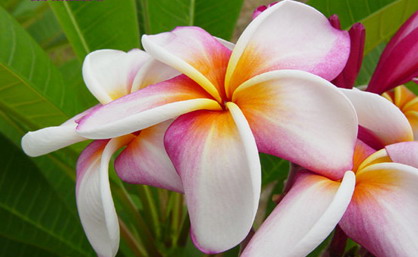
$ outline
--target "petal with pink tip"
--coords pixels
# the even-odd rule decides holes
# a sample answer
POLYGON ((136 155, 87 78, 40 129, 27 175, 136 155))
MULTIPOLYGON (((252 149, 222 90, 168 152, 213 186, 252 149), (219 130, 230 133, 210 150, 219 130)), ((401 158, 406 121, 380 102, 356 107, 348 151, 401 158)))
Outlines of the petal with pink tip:
POLYGON ((355 176, 353 172, 349 171, 344 175, 342 182, 333 181, 321 176, 308 173, 301 173, 292 188, 270 215, 253 237, 245 249, 241 257, 273 257, 280 253, 280 256, 306 256, 329 235, 340 220, 350 201, 354 190, 355 182, 355 176))
POLYGON ((199 111, 184 115, 175 120, 167 132, 165 138, 165 143, 167 151, 182 180, 184 188, 191 224, 192 238, 196 246, 202 251, 208 253, 214 253, 224 251, 235 246, 245 238, 250 230, 257 210, 261 186, 261 169, 255 141, 248 124, 238 107, 232 103, 227 103, 229 111, 218 112, 210 111, 199 111))
POLYGON ((224 96, 224 78, 226 69, 231 51, 215 38, 201 28, 195 27, 178 27, 170 32, 161 33, 156 35, 143 35, 142 40, 143 46, 150 55, 160 61, 169 65, 183 73, 194 80, 216 99, 220 101, 224 96))
POLYGON ((75 143, 77 143, 87 139, 82 137, 76 133, 76 129, 77 125, 76 121, 90 112, 96 108, 97 108, 101 105, 97 105, 81 113, 68 120, 59 126, 54 126, 45 128, 35 131, 31 131, 25 134, 22 138, 21 144, 24 152, 28 155, 32 157, 36 157, 42 155, 47 154, 75 143))
POLYGON ((110 138, 134 132, 173 118, 185 113, 202 109, 217 110, 221 109, 220 105, 214 100, 201 88, 193 81, 185 76, 181 75, 170 80, 152 85, 123 97, 101 107, 90 113, 79 121, 77 132, 81 135, 92 139, 110 138))
POLYGON ((393 88, 409 81, 418 75, 418 11, 416 11, 401 27, 388 44, 382 54, 378 64, 367 88, 367 91, 380 94, 393 88))
POLYGON ((356 176, 357 180, 356 188, 351 202, 339 225, 349 237, 363 246, 375 256, 384 257, 413 257, 418 256, 418 221, 417 217, 418 209, 418 169, 406 165, 395 163, 381 163, 370 165, 358 172, 356 176))
POLYGON ((392 160, 393 162, 405 164, 413 167, 418 168, 418 141, 414 141, 410 142, 403 142, 390 145, 386 146, 385 148, 389 156, 392 160))
POLYGON ((335 179, 340 179, 346 171, 351 169, 352 163, 353 151, 357 135, 357 119, 355 111, 348 99, 331 83, 317 76, 302 71, 290 70, 282 70, 265 73, 257 76, 243 84, 234 92, 233 101, 241 108, 253 131, 257 141, 258 149, 262 152, 275 155, 300 165, 306 168, 335 179))
POLYGON ((282 1, 267 9, 251 22, 240 37, 234 49, 228 66, 225 83, 228 96, 232 95, 235 88, 245 81, 259 74, 269 71, 281 69, 294 69, 306 71, 320 76, 328 80, 332 80, 342 71, 348 58, 350 47, 350 40, 347 32, 333 28, 326 17, 310 6, 294 1, 282 1))
POLYGON ((164 147, 164 136, 168 127, 173 121, 167 121, 140 131, 139 134, 115 160, 115 169, 119 177, 124 181, 129 183, 149 185, 183 193, 183 188, 181 180, 168 156, 164 147))
POLYGON ((83 77, 86 84, 91 93, 103 104, 105 104, 122 96, 129 94, 135 77, 140 68, 150 59, 149 55, 137 48, 126 53, 122 51, 116 50, 104 49, 95 51, 86 56, 83 65, 83 77))
POLYGON ((131 135, 123 137, 117 138, 110 140, 100 140, 92 142, 81 154, 77 163, 77 173, 76 190, 77 206, 80 219, 87 237, 90 243, 98 255, 104 257, 112 257, 116 255, 119 245, 119 224, 110 189, 108 174, 108 167, 110 159, 113 153, 132 139, 131 135))
POLYGON ((371 132, 379 139, 383 145, 387 145, 400 142, 413 140, 413 133, 410 125, 404 114, 394 105, 386 99, 376 94, 362 91, 355 89, 351 90, 345 89, 340 89, 350 100, 356 110, 359 121, 359 125, 371 132))

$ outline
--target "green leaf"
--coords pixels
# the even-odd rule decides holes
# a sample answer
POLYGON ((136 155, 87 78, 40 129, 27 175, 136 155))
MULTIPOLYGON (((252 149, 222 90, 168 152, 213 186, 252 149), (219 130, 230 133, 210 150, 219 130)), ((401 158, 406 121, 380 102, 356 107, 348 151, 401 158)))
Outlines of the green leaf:
POLYGON ((412 14, 412 13, 418 9, 418 1, 414 0, 398 0, 389 5, 388 5, 377 12, 364 19, 361 21, 366 28, 366 34, 365 53, 368 53, 377 46, 383 42, 388 42, 391 37, 399 28, 412 14))
POLYGON ((0 8, 0 92, 0 108, 9 115, 17 117, 31 129, 36 129, 47 126, 59 124, 75 114, 87 108, 77 100, 77 95, 79 91, 86 92, 86 88, 70 88, 65 86, 63 78, 60 72, 51 62, 46 54, 39 46, 28 34, 4 9, 0 8))
POLYGON ((328 0, 311 0, 307 3, 314 7, 328 17, 334 14, 338 15, 343 29, 347 29, 353 24, 362 20, 374 13, 385 7, 393 2, 396 2, 396 0, 358 0, 354 1, 346 0, 342 1, 328 0))
POLYGON ((0 256, 26 257, 30 256, 31 257, 53 257, 60 256, 37 247, 32 245, 19 242, 11 240, 7 238, 0 236, 0 256))
POLYGON ((135 0, 129 0, 120 1, 112 0, 105 0, 103 1, 49 1, 49 3, 79 59, 83 60, 86 55, 94 50, 103 49, 118 49, 126 51, 139 47, 139 32, 136 13, 135 0))
POLYGON ((219 37, 229 40, 231 37, 242 6, 243 0, 230 0, 226 1, 210 0, 137 0, 139 11, 140 23, 143 28, 144 33, 149 34, 154 34, 171 30, 178 26, 198 26, 203 28, 213 35, 219 37))
MULTIPOLYGON (((61 198, 58 197, 54 189, 47 180, 44 179, 42 174, 33 162, 9 141, 0 135, 0 144, 2 145, 0 157, 3 166, 0 176, 0 216, 1 221, 0 225, 0 236, 5 237, 11 242, 28 244, 59 256, 93 256, 93 253, 86 240, 78 219, 76 215, 61 198)), ((15 256, 6 254, 5 256, 15 256)))

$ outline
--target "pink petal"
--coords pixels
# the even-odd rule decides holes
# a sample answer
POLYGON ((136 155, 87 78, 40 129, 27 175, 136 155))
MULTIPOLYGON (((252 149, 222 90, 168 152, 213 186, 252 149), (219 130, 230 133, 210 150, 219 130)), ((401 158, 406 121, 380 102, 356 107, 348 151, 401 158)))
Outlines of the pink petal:
POLYGON ((245 238, 250 230, 257 210, 261 186, 261 169, 255 141, 248 124, 238 107, 232 103, 227 103, 228 111, 219 112, 209 111, 199 111, 183 115, 176 120, 167 131, 165 141, 167 151, 182 179, 192 228, 192 238, 196 246, 205 253, 214 253, 224 251, 235 246, 245 238))
POLYGON ((283 70, 266 73, 253 78, 242 85, 234 92, 233 101, 241 108, 253 131, 257 141, 258 149, 262 152, 275 155, 334 179, 340 179, 347 170, 351 169, 352 163, 353 151, 357 135, 357 118, 354 109, 348 100, 334 85, 319 77, 302 71, 288 70, 283 70))
POLYGON ((59 126, 54 126, 41 129, 36 131, 32 131, 25 134, 22 138, 21 144, 24 152, 28 155, 32 157, 36 157, 42 155, 47 154, 70 145, 76 143, 86 140, 86 138, 82 137, 76 133, 76 129, 77 125, 76 121, 87 114, 100 106, 101 105, 97 105, 79 114, 68 120, 59 126))
POLYGON ((383 145, 388 145, 393 143, 413 140, 413 133, 410 125, 404 114, 394 105, 386 99, 378 95, 371 93, 362 91, 355 89, 351 90, 345 89, 340 89, 350 100, 356 110, 359 122, 359 125, 365 128, 376 136, 383 145))
POLYGON ((386 146, 385 148, 389 156, 392 160, 394 162, 408 165, 413 167, 418 168, 418 141, 414 141, 412 142, 403 142, 386 146))
POLYGON ((382 54, 374 73, 368 86, 367 91, 380 94, 402 84, 407 82, 418 76, 418 10, 404 23, 388 44, 382 54))
POLYGON ((158 60, 169 65, 185 74, 194 80, 216 99, 220 101, 224 96, 224 81, 225 71, 231 51, 208 33, 202 29, 197 27, 178 27, 170 32, 162 33, 155 35, 143 35, 142 42, 144 47, 148 53, 158 60))
POLYGON ((103 138, 110 138, 134 132, 176 117, 185 113, 201 109, 219 109, 221 108, 215 100, 210 99, 210 96, 194 82, 186 76, 182 75, 167 81, 152 85, 121 98, 99 108, 89 114, 79 121, 77 132, 83 136, 96 139, 103 138))
POLYGON ((110 190, 108 174, 108 167, 110 159, 113 153, 132 139, 131 135, 125 137, 109 140, 101 140, 92 142, 82 153, 79 158, 77 165, 77 172, 76 191, 77 205, 80 219, 87 237, 91 245, 99 256, 108 257, 112 257, 116 255, 119 245, 119 225, 118 220, 110 190))
POLYGON ((353 198, 344 216, 339 224, 346 234, 355 241, 359 243, 374 255, 381 257, 413 257, 418 256, 418 221, 417 217, 418 209, 418 169, 405 165, 394 163, 381 163, 368 166, 357 173, 357 183, 353 198))
POLYGON ((183 193, 183 188, 181 180, 168 156, 164 147, 164 136, 168 127, 173 121, 167 121, 140 131, 139 135, 135 138, 119 156, 115 161, 115 169, 119 177, 124 181, 129 183, 149 185, 183 193))
POLYGON ((234 49, 229 62, 225 81, 227 94, 229 97, 237 87, 245 81, 259 74, 269 71, 281 69, 295 69, 310 72, 329 80, 334 78, 343 70, 349 54, 350 42, 347 32, 338 30, 332 27, 326 17, 310 6, 294 1, 282 1, 267 9, 249 24, 239 39, 234 49))
POLYGON ((95 51, 86 56, 83 65, 83 77, 86 84, 92 94, 103 104, 105 104, 122 96, 129 94, 135 77, 138 71, 150 57, 144 52, 138 49, 134 49, 127 53, 117 50, 104 49, 95 51))
POLYGON ((306 256, 329 235, 340 220, 350 201, 354 190, 355 182, 355 176, 353 172, 349 171, 345 175, 342 182, 333 181, 321 176, 308 173, 301 173, 292 188, 270 215, 253 237, 241 256, 242 257, 268 257, 283 256, 306 256))

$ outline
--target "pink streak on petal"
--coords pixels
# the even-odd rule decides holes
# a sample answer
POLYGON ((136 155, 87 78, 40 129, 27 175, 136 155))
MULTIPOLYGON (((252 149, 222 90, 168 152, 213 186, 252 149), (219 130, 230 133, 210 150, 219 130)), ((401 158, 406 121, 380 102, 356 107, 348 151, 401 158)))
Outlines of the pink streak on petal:
POLYGON ((143 184, 162 188, 183 193, 183 187, 180 178, 166 152, 164 146, 164 135, 168 127, 172 121, 168 121, 143 130, 139 134, 115 160, 115 169, 119 177, 126 182, 136 184, 143 184))

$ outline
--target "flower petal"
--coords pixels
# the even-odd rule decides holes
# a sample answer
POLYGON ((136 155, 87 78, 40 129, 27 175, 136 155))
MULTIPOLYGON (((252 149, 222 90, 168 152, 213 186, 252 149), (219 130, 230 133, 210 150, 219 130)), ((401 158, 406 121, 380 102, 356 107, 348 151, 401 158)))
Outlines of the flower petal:
POLYGON ((76 133, 76 129, 77 125, 76 121, 87 114, 100 106, 101 105, 97 105, 81 113, 68 120, 59 126, 54 126, 41 129, 36 131, 32 131, 25 134, 22 138, 21 144, 24 152, 28 155, 32 157, 36 157, 42 155, 47 154, 70 145, 76 143, 86 140, 86 138, 82 137, 76 133))
POLYGON ((418 209, 418 169, 406 165, 394 163, 382 163, 371 165, 357 173, 357 183, 353 198, 344 216, 339 224, 346 234, 355 241, 359 243, 374 255, 384 257, 413 257, 418 256, 418 221, 417 217, 418 209))
POLYGON ((138 71, 146 61, 150 59, 149 55, 138 49, 131 50, 127 53, 117 50, 104 49, 95 51, 86 56, 83 65, 83 77, 86 84, 91 93, 103 104, 105 104, 122 96, 129 94, 135 77, 138 71))
POLYGON ((165 138, 165 143, 167 151, 182 179, 191 223, 192 238, 196 246, 202 251, 208 253, 214 253, 224 251, 238 244, 246 237, 251 228, 257 210, 261 186, 261 169, 255 141, 248 124, 237 106, 232 103, 227 103, 229 111, 218 112, 210 111, 199 111, 184 115, 175 120, 167 132, 165 138))
POLYGON ((115 169, 119 177, 124 181, 129 183, 150 185, 183 193, 183 188, 181 180, 168 156, 164 147, 164 136, 168 127, 173 121, 167 121, 140 131, 139 134, 115 160, 115 169))
POLYGON ((403 142, 386 146, 385 148, 389 156, 392 160, 394 162, 408 165, 413 167, 418 168, 418 141, 413 141, 411 142, 403 142))
POLYGON ((108 174, 108 167, 111 156, 117 149, 131 140, 131 136, 121 137, 110 140, 101 140, 92 142, 82 153, 79 158, 77 165, 77 173, 76 190, 77 206, 81 222, 88 239, 90 243, 98 255, 104 257, 112 257, 116 255, 119 245, 119 225, 118 220, 110 190, 108 174))
POLYGON ((345 89, 340 89, 350 100, 356 110, 359 121, 359 125, 371 132, 379 139, 383 145, 387 145, 400 142, 413 140, 413 133, 410 125, 404 114, 394 105, 384 98, 376 94, 362 91, 355 89, 351 90, 345 89))
POLYGON ((253 131, 260 151, 281 157, 306 168, 335 179, 340 179, 347 170, 351 169, 352 163, 353 151, 357 135, 357 119, 354 109, 348 100, 334 85, 319 77, 302 71, 290 70, 280 70, 266 73, 253 78, 242 85, 234 92, 233 101, 241 108, 253 131))
POLYGON ((231 96, 235 88, 245 81, 259 74, 269 71, 280 69, 295 69, 310 72, 329 80, 333 79, 342 71, 348 58, 350 47, 350 40, 347 32, 338 30, 332 27, 327 18, 310 6, 294 1, 282 1, 267 9, 251 22, 240 37, 234 49, 229 63, 225 80, 227 95, 231 96))
POLYGON ((167 81, 152 85, 121 98, 101 107, 90 113, 79 121, 79 125, 76 130, 80 135, 94 139, 114 137, 134 132, 176 117, 182 114, 196 110, 203 109, 221 109, 220 105, 214 100, 210 99, 210 96, 194 82, 186 76, 182 75, 167 81))
POLYGON ((280 256, 306 256, 329 235, 340 220, 349 203, 354 190, 355 182, 354 172, 348 171, 341 182, 333 181, 321 176, 308 173, 301 173, 290 191, 273 211, 253 237, 241 256, 242 257, 273 257, 280 253, 280 256))
POLYGON ((191 78, 204 88, 212 96, 220 102, 224 95, 224 81, 225 71, 230 55, 231 51, 203 29, 196 27, 178 27, 170 32, 161 33, 156 35, 144 35, 142 38, 143 45, 147 52, 160 61, 169 65, 185 74, 191 78))
POLYGON ((404 23, 385 48, 378 63, 374 73, 367 88, 367 91, 380 94, 393 88, 409 81, 418 75, 418 10, 404 23))

